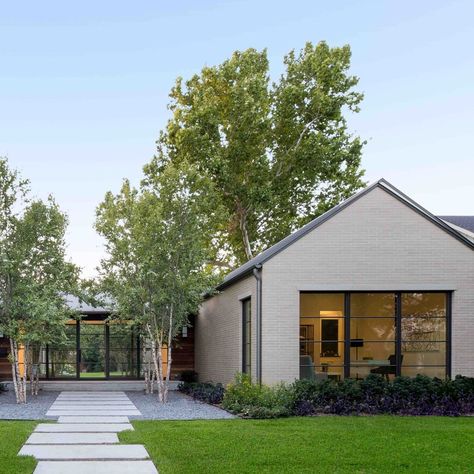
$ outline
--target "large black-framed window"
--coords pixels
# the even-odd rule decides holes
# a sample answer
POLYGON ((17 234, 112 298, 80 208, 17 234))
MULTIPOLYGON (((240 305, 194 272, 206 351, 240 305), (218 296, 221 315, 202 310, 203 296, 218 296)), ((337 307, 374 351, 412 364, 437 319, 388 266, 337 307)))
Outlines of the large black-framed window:
POLYGON ((246 374, 251 375, 251 358, 252 352, 251 348, 252 344, 252 333, 251 298, 249 297, 241 300, 242 310, 242 372, 246 374))
POLYGON ((300 377, 317 379, 350 377, 363 378, 373 372, 388 378, 398 375, 412 376, 419 374, 442 378, 451 377, 451 291, 389 291, 311 292, 300 292, 300 377))

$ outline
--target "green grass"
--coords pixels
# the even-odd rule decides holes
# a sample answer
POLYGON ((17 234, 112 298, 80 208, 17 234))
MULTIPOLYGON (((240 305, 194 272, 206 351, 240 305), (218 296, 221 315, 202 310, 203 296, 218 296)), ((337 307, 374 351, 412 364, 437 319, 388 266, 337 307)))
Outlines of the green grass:
POLYGON ((121 442, 144 443, 161 474, 192 473, 422 473, 474 473, 474 418, 408 417, 378 416, 374 417, 325 417, 270 420, 225 420, 203 421, 137 421, 133 423, 136 431, 120 433, 121 442))
POLYGON ((18 457, 18 452, 38 422, 33 421, 2 421, 0 423, 0 473, 17 474, 31 474, 34 470, 36 463, 32 457, 18 457))

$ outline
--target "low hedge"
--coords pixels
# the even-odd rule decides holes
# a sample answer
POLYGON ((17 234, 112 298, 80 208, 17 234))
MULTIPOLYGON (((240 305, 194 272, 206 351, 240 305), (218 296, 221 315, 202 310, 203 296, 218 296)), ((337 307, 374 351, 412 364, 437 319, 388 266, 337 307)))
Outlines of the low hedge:
POLYGON ((196 399, 209 403, 218 404, 232 413, 249 418, 274 418, 288 416, 309 416, 321 414, 352 415, 362 414, 429 415, 456 416, 474 414, 474 378, 459 376, 452 380, 443 380, 419 375, 413 378, 397 377, 391 382, 378 375, 373 374, 362 380, 347 379, 342 381, 327 380, 323 381, 298 380, 291 384, 283 384, 271 387, 263 385, 254 384, 247 375, 237 374, 234 382, 228 385, 224 391, 223 385, 208 383, 188 383, 180 384, 179 389, 196 399))
POLYGON ((390 382, 378 375, 373 374, 362 380, 347 379, 340 382, 328 381, 318 382, 303 380, 296 381, 289 388, 292 400, 289 408, 294 415, 336 414, 341 415, 364 414, 425 415, 435 415, 456 416, 474 413, 474 378, 458 376, 452 380, 443 380, 419 375, 413 378, 399 377, 390 382))
POLYGON ((202 401, 206 403, 217 405, 222 403, 223 398, 225 390, 222 384, 205 383, 189 382, 181 382, 178 386, 179 391, 188 395, 192 397, 196 400, 202 401))

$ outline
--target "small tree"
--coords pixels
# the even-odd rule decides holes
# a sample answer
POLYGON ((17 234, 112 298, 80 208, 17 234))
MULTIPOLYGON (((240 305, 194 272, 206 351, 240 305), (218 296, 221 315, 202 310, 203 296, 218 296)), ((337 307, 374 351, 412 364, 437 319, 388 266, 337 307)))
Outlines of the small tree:
POLYGON ((41 347, 46 344, 61 340, 64 336, 65 321, 70 313, 66 306, 63 296, 65 292, 71 291, 77 279, 77 267, 65 261, 65 246, 64 237, 67 221, 65 216, 50 196, 46 202, 28 200, 28 182, 20 178, 17 172, 9 168, 7 160, 0 158, 0 329, 10 340, 10 360, 12 367, 12 376, 17 402, 26 403, 27 376, 34 377, 33 393, 37 393, 38 370, 32 370, 33 366, 37 367, 41 347), (20 351, 23 351, 23 367, 20 366, 20 351))
POLYGON ((196 312, 204 293, 209 287, 209 278, 203 270, 207 257, 205 244, 208 219, 201 209, 203 199, 195 189, 192 169, 170 167, 159 178, 151 182, 143 183, 139 191, 132 188, 126 180, 118 196, 107 193, 104 202, 98 207, 96 229, 105 237, 108 256, 102 263, 102 283, 116 303, 115 312, 121 319, 131 318, 150 346, 152 362, 157 379, 159 400, 166 403, 171 372, 173 343, 182 328, 189 324, 188 316, 196 312), (167 356, 165 372, 163 356, 165 348, 167 356))

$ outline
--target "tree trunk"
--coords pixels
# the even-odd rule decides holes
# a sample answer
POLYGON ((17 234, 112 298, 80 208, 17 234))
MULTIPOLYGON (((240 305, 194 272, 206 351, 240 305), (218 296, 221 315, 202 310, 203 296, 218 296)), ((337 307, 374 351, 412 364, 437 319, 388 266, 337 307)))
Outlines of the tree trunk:
POLYGON ((10 338, 10 342, 11 354, 10 354, 12 369, 12 376, 15 393, 16 401, 19 404, 26 403, 26 372, 28 368, 27 365, 26 352, 25 350, 24 369, 24 374, 22 377, 20 371, 19 360, 18 345, 16 341, 10 338))
POLYGON ((149 359, 147 356, 146 344, 143 340, 142 355, 143 367, 144 377, 145 391, 146 395, 151 393, 150 388, 150 364, 149 359))
POLYGON ((247 211, 243 209, 239 209, 238 213, 239 215, 239 227, 241 232, 244 251, 246 256, 247 260, 253 259, 253 254, 250 243, 247 226, 247 211))
POLYGON ((10 338, 10 360, 12 372, 12 380, 14 388, 16 400, 17 403, 20 403, 19 389, 18 382, 18 377, 17 373, 18 369, 17 358, 16 348, 13 339, 10 338))
POLYGON ((172 361, 172 333, 174 313, 173 312, 173 305, 170 309, 169 324, 168 340, 167 349, 167 369, 166 380, 164 385, 163 402, 166 403, 168 398, 169 385, 170 381, 172 361))

